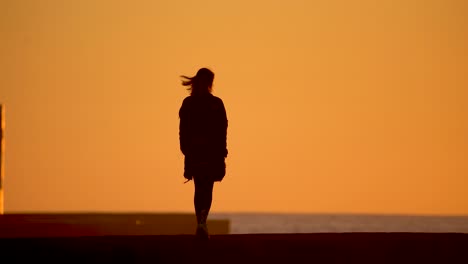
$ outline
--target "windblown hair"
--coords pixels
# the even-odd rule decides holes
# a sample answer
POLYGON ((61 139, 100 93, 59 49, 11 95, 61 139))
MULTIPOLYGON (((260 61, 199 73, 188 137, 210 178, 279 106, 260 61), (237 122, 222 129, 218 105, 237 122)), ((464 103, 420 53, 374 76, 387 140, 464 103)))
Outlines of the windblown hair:
POLYGON ((182 83, 183 86, 188 86, 187 90, 191 91, 191 95, 203 94, 212 92, 212 86, 214 78, 214 73, 210 70, 206 68, 203 68, 199 69, 196 75, 192 77, 187 77, 189 76, 182 75, 181 78, 183 78, 182 83))

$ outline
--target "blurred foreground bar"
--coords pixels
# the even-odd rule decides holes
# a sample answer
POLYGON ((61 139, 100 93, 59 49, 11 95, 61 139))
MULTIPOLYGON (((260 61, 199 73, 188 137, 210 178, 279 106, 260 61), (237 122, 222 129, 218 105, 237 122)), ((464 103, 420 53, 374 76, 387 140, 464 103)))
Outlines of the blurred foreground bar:
POLYGON ((468 264, 468 234, 446 233, 318 233, 314 234, 257 234, 235 235, 212 235, 210 242, 204 243, 195 240, 193 235, 147 236, 111 236, 32 238, 0 238, 0 263, 181 263, 186 264, 201 263, 205 264, 214 263, 218 264, 277 263, 347 263, 392 264, 397 263, 422 264, 435 263, 440 264, 453 263, 468 264))
MULTIPOLYGON (((150 214, 108 213, 104 214, 100 213, 68 213, 66 214, 8 214, 0 215, 0 238, 31 237, 67 237, 90 236, 124 236, 157 235, 194 234, 196 227, 196 217, 192 214, 150 214)), ((209 229, 211 234, 229 234, 229 220, 208 220, 209 229)))

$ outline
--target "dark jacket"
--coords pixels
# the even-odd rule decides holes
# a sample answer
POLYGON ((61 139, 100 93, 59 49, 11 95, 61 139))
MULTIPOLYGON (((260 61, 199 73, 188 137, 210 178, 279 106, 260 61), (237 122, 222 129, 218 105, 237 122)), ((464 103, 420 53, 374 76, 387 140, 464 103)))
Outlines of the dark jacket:
POLYGON ((222 100, 211 94, 205 94, 201 95, 192 95, 185 98, 179 111, 180 123, 179 130, 180 148, 185 157, 184 177, 188 179, 192 179, 192 177, 208 177, 215 181, 221 181, 225 174, 225 158, 228 152, 226 145, 227 129, 228 123, 225 108, 222 100))

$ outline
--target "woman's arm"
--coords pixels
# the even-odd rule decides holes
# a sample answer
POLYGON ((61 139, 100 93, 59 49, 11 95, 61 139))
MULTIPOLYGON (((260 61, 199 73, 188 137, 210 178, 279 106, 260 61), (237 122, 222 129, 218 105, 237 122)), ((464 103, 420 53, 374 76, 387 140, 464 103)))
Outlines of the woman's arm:
POLYGON ((222 146, 221 147, 223 151, 224 157, 227 157, 228 153, 227 146, 227 131, 228 123, 227 116, 223 101, 221 99, 221 110, 222 108, 221 115, 221 134, 222 134, 221 138, 222 142, 222 146))
POLYGON ((180 121, 179 126, 179 136, 180 148, 183 154, 187 155, 189 151, 188 140, 188 134, 189 136, 188 128, 187 107, 187 105, 186 100, 184 100, 181 107, 179 111, 179 117, 180 121))

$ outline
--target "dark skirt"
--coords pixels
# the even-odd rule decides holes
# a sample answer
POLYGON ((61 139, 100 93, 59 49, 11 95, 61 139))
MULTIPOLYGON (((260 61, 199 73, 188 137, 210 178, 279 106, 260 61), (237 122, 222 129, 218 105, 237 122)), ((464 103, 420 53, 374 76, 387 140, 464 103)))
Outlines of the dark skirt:
POLYGON ((225 175, 226 171, 225 158, 221 156, 222 157, 217 157, 201 158, 194 156, 185 156, 184 165, 184 177, 188 179, 198 178, 201 179, 205 179, 211 181, 222 181, 225 175))

